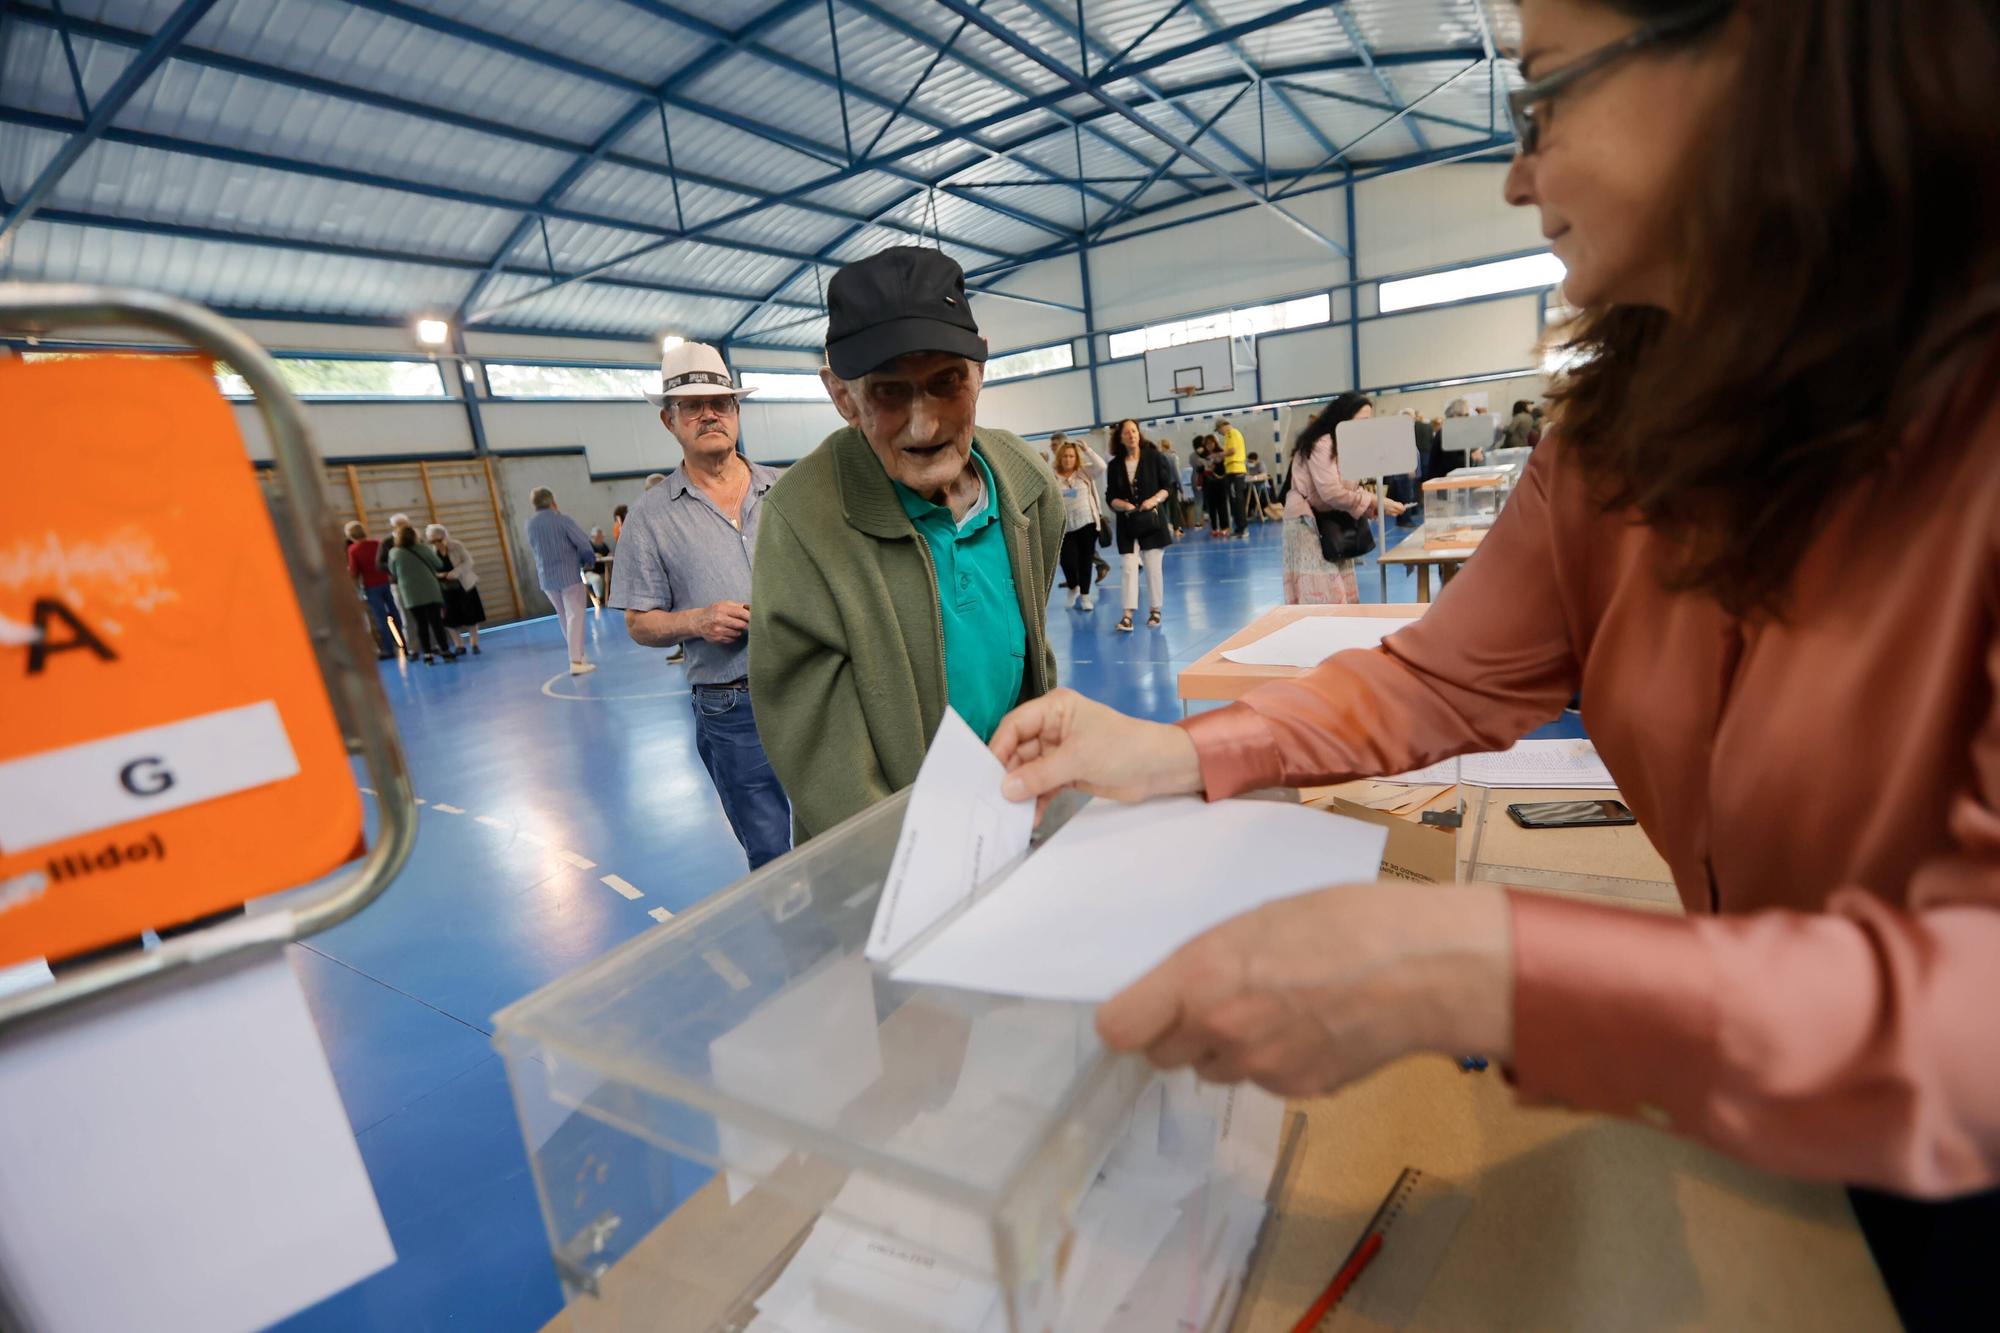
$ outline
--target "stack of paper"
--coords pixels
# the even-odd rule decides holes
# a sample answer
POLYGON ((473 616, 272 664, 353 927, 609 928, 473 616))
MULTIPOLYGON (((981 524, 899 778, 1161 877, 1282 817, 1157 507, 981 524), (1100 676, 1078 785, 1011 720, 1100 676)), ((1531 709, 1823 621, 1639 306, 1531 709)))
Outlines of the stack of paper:
MULTIPOLYGON (((1058 1276, 1056 1325, 1066 1333, 1154 1333, 1203 1329, 1240 1286, 1261 1224, 1282 1128, 1283 1102, 1256 1089, 1207 1087, 1186 1072, 1162 1078, 1144 1094, 1124 1134, 1076 1210, 1058 1276)), ((749 1333, 1002 1333, 1005 1308, 988 1230, 947 1206, 857 1175, 823 1214, 784 1271, 759 1298, 749 1333)), ((933 1118, 919 1115, 910 1131, 924 1135, 939 1129, 933 1118)))
POLYGON ((1311 668, 1340 651, 1377 647, 1387 635, 1415 622, 1411 619, 1368 616, 1328 615, 1302 617, 1245 646, 1224 651, 1224 659, 1241 664, 1311 668))
POLYGON ((1588 739, 1524 740, 1504 751, 1466 755, 1402 774, 1382 777, 1379 781, 1413 785, 1451 784, 1459 781, 1483 787, 1546 789, 1614 789, 1617 785, 1588 739))

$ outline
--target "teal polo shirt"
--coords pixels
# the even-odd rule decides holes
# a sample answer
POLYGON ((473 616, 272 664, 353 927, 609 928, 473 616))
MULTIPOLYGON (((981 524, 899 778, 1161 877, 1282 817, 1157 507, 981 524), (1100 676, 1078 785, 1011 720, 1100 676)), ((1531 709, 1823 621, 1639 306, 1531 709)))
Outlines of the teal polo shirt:
POLYGON ((1018 701, 1025 673, 1026 638, 991 470, 975 448, 972 455, 985 489, 984 497, 960 524, 948 507, 933 503, 899 483, 893 483, 900 503, 929 549, 936 576, 942 623, 949 703, 982 740, 990 740, 1004 716, 1018 701))

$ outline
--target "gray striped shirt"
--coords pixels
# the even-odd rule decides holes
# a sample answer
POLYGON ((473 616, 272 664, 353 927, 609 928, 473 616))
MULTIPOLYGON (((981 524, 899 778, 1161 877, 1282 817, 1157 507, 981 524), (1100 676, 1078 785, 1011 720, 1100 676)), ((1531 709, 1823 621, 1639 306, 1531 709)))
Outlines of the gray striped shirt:
POLYGON ((596 556, 585 533, 574 520, 554 509, 537 510, 527 525, 527 538, 535 560, 539 585, 545 590, 558 592, 567 587, 582 582, 581 567, 595 562, 596 556))
MULTIPOLYGON (((690 484, 685 468, 674 471, 665 482, 643 493, 627 514, 616 551, 609 605, 617 609, 688 611, 723 601, 750 602, 752 563, 764 496, 779 477, 777 470, 746 460, 752 479, 742 505, 740 532, 701 489, 690 484)), ((732 643, 719 645, 698 637, 685 641, 687 677, 692 685, 723 685, 747 678, 748 633, 732 643)))

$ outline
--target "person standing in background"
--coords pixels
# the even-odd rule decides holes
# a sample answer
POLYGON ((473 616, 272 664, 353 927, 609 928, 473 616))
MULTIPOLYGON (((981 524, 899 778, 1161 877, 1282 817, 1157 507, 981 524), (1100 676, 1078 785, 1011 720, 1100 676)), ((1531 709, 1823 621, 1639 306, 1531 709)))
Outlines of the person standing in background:
POLYGON ((696 749, 752 871, 791 848, 791 806, 763 746, 749 678, 753 557, 776 471, 747 459, 738 451, 740 400, 752 391, 736 387, 718 350, 706 344, 683 342, 663 354, 661 393, 647 395, 683 452, 683 464, 666 483, 643 494, 631 514, 612 565, 612 604, 622 611, 627 634, 642 647, 683 647, 695 726, 696 749))
POLYGON ((392 578, 379 562, 383 543, 368 537, 361 522, 349 522, 346 526, 348 572, 359 588, 373 620, 379 660, 394 659, 399 638, 406 643, 409 631, 400 621, 393 598, 392 578))
POLYGON ((1105 460, 1082 442, 1066 440, 1056 447, 1053 464, 1064 507, 1065 531, 1059 561, 1071 608, 1091 611, 1094 605, 1090 596, 1091 578, 1103 514, 1097 488, 1106 470, 1105 460))
POLYGON ((419 538, 414 527, 407 524, 398 531, 395 545, 389 553, 390 568, 409 616, 415 620, 424 645, 424 664, 434 664, 438 657, 449 663, 457 661, 457 654, 450 648, 443 619, 444 595, 439 575, 442 563, 436 552, 419 538))
POLYGON ((1152 444, 1143 439, 1136 419, 1124 419, 1112 429, 1113 462, 1108 469, 1107 492, 1109 506, 1118 514, 1116 539, 1122 565, 1123 616, 1114 628, 1130 633, 1139 600, 1139 575, 1143 563, 1150 602, 1148 628, 1161 626, 1164 584, 1163 561, 1165 548, 1172 543, 1171 530, 1163 511, 1172 487, 1166 462, 1152 444))
MULTIPOLYGON (((1329 561, 1323 553, 1316 514, 1338 511, 1364 521, 1376 512, 1376 498, 1368 491, 1344 481, 1335 458, 1335 429, 1343 421, 1367 419, 1373 415, 1372 403, 1362 395, 1350 392, 1337 396, 1300 433, 1293 454, 1291 482, 1285 505, 1283 586, 1287 605, 1349 605, 1361 601, 1353 559, 1329 561)), ((1401 516, 1404 506, 1393 499, 1384 501, 1388 516, 1401 516)))
POLYGON ((478 579, 472 555, 465 544, 451 537, 444 525, 432 524, 426 529, 426 537, 443 562, 444 622, 448 630, 466 632, 470 653, 481 654, 478 641, 479 627, 487 617, 478 588, 478 579))
POLYGON ((1505 433, 1504 448, 1530 448, 1531 439, 1536 427, 1536 420, 1531 411, 1531 404, 1524 399, 1513 403, 1513 411, 1505 433))
POLYGON ((569 653, 569 674, 583 675, 597 668, 584 657, 585 622, 588 598, 581 571, 598 558, 581 526, 558 510, 552 490, 539 486, 530 493, 535 512, 527 525, 527 539, 536 563, 538 583, 556 611, 569 653))
POLYGON ((1214 434, 1201 437, 1205 465, 1202 491, 1203 505, 1207 515, 1209 535, 1213 538, 1227 538, 1229 531, 1229 506, 1228 479, 1225 473, 1221 447, 1214 434))
POLYGON ((608 590, 607 579, 607 562, 612 556, 612 547, 606 540, 602 527, 594 527, 589 531, 588 538, 594 558, 583 576, 592 596, 599 607, 605 604, 608 590))
POLYGON ((1225 478, 1227 504, 1231 525, 1231 535, 1237 539, 1248 539, 1248 518, 1247 450, 1244 438, 1225 416, 1215 419, 1216 435, 1221 447, 1222 469, 1225 478))

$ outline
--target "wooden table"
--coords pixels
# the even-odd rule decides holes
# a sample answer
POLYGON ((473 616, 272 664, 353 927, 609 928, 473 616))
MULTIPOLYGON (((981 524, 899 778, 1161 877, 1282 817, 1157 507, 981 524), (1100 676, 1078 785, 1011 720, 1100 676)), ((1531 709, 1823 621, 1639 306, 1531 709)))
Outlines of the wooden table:
MULTIPOLYGON (((1331 1333, 1485 1330, 1810 1330, 1814 1333, 1894 1329, 1898 1322, 1841 1188, 1772 1176, 1636 1122, 1521 1104, 1496 1070, 1467 1075, 1445 1057, 1407 1057, 1330 1096, 1291 1104, 1305 1126, 1228 1333, 1287 1333, 1355 1243, 1405 1167, 1421 1169, 1426 1185, 1324 1329, 1331 1333)), ((712 1181, 611 1270, 585 1324, 559 1313, 544 1333, 654 1333, 662 1329, 712 1329, 773 1254, 771 1237, 796 1238, 815 1211, 791 1200, 827 1199, 841 1177, 796 1157, 783 1166, 784 1191, 756 1190, 732 1210, 718 1180, 712 1181)), ((1592 894, 1643 910, 1678 911, 1665 866, 1638 828, 1519 831, 1504 814, 1509 799, 1560 799, 1570 792, 1494 790, 1472 805, 1463 837, 1369 810, 1362 817, 1394 824, 1386 857, 1414 894, 1464 860, 1602 875, 1592 894)), ((1314 804, 1368 799, 1376 784, 1357 782, 1299 793, 1314 804)))
POLYGON ((1222 653, 1253 643, 1284 626, 1301 619, 1317 616, 1415 618, 1422 615, 1426 607, 1416 604, 1361 604, 1338 606, 1281 606, 1268 611, 1181 671, 1177 677, 1177 690, 1185 712, 1188 700, 1230 701, 1269 681, 1292 678, 1303 673, 1299 667, 1248 665, 1225 660, 1222 653))
POLYGON ((1448 583, 1460 565, 1476 552, 1477 547, 1427 547, 1422 543, 1420 530, 1381 555, 1378 563, 1383 566, 1411 566, 1417 574, 1419 602, 1427 603, 1432 600, 1430 571, 1435 567, 1439 570, 1441 581, 1448 583))

